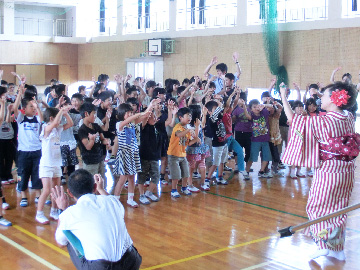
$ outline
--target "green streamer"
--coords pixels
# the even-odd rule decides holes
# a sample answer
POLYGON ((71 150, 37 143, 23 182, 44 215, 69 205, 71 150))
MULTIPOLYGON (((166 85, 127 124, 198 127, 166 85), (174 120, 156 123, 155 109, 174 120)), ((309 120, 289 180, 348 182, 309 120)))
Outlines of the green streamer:
POLYGON ((270 72, 277 77, 276 90, 279 91, 279 83, 284 82, 287 86, 288 82, 288 77, 286 69, 284 66, 280 66, 279 47, 278 29, 277 16, 277 0, 260 0, 260 18, 262 19, 263 39, 263 44, 270 72))

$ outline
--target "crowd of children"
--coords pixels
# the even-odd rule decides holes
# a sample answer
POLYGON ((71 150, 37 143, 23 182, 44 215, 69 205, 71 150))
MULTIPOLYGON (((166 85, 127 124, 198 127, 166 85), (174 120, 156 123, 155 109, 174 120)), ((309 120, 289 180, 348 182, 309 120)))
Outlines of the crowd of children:
MULTIPOLYGON (((50 189, 56 185, 66 184, 66 174, 70 175, 78 164, 77 146, 81 156, 81 166, 93 175, 99 174, 105 179, 106 162, 115 180, 114 194, 118 199, 124 186, 128 188, 127 205, 135 208, 139 206, 134 198, 136 183, 140 192, 139 203, 146 205, 160 200, 155 194, 158 184, 168 185, 171 180, 171 197, 175 198, 210 189, 213 179, 215 184, 228 185, 227 180, 223 178, 223 171, 231 150, 236 155, 234 171, 239 172, 245 180, 249 180, 253 162, 261 155, 261 165, 258 178, 271 178, 276 175, 282 176, 285 165, 281 162, 282 146, 287 144, 293 125, 293 114, 313 117, 327 115, 321 99, 323 86, 319 84, 309 84, 301 102, 300 86, 293 84, 298 98, 293 101, 286 101, 291 91, 285 84, 281 92, 282 100, 274 99, 276 79, 271 80, 269 90, 263 92, 260 99, 247 100, 247 92, 235 85, 242 72, 235 52, 233 58, 237 74, 228 73, 227 65, 223 63, 217 64, 217 57, 212 58, 204 73, 206 81, 197 76, 183 80, 182 85, 175 79, 166 79, 164 88, 154 81, 135 78, 133 85, 128 84, 132 76, 114 75, 118 89, 108 89, 109 75, 101 74, 87 95, 85 86, 79 86, 79 92, 68 98, 66 86, 54 80, 46 92, 46 97, 41 102, 35 86, 26 84, 26 77, 15 74, 19 79, 18 92, 13 91, 14 85, 2 81, 0 89, 0 175, 3 186, 18 181, 17 190, 21 195, 20 207, 26 207, 30 204, 28 195, 29 179, 34 192, 37 205, 36 221, 42 224, 48 224, 49 220, 43 212, 44 204, 51 204, 50 217, 57 220, 59 215, 54 201, 49 200, 50 189), (18 179, 13 179, 11 171, 15 161, 17 169, 18 179), (193 178, 201 178, 198 188, 193 182, 193 178), (208 74, 215 64, 217 75, 208 74), (181 191, 177 186, 181 179, 181 191)), ((307 175, 312 175, 312 166, 290 163, 289 176, 294 179, 306 176, 300 172, 301 166, 307 167, 307 175)), ((351 76, 345 74, 342 84, 351 86, 351 76)), ((3 210, 10 208, 0 189, 3 210)), ((5 219, 0 213, 0 224, 10 227, 11 223, 5 219)), ((354 104, 346 109, 357 111, 354 104)))

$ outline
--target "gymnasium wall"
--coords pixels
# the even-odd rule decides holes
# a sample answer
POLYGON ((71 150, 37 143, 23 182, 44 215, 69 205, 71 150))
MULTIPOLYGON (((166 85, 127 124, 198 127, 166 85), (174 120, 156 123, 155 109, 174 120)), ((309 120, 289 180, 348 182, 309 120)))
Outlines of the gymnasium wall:
MULTIPOLYGON (((281 58, 288 71, 289 77, 289 82, 298 82, 303 89, 307 83, 320 82, 328 83, 332 70, 339 66, 343 67, 337 78, 346 72, 353 74, 355 83, 357 81, 360 68, 359 60, 360 50, 359 42, 360 36, 360 28, 341 28, 337 29, 329 29, 285 32, 280 32, 280 44, 281 58)), ((219 36, 205 36, 182 38, 176 38, 176 54, 164 55, 164 78, 176 78, 180 80, 196 74, 201 75, 213 56, 218 56, 220 62, 225 62, 229 68, 229 72, 235 72, 235 66, 231 58, 233 51, 238 51, 240 55, 239 61, 243 72, 240 82, 241 87, 267 87, 272 77, 268 69, 263 47, 262 33, 250 33, 246 34, 219 36)), ((78 63, 79 71, 78 76, 79 80, 90 80, 92 75, 97 75, 101 73, 107 73, 111 77, 116 73, 126 74, 125 58, 138 58, 144 47, 144 40, 129 41, 83 44, 78 45, 78 63)))
POLYGON ((43 84, 49 84, 49 81, 54 74, 58 73, 58 79, 65 84, 75 83, 78 79, 78 44, 60 44, 36 42, 24 42, 0 41, 0 63, 3 65, 12 65, 16 66, 14 71, 20 74, 26 73, 29 83, 40 85, 43 84), (54 66, 44 66, 49 64, 54 66))

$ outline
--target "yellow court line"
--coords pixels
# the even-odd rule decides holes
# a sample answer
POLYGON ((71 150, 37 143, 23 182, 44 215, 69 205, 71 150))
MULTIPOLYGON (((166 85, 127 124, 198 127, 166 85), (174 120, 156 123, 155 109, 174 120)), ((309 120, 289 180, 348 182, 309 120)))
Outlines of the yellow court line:
POLYGON ((261 242, 272 238, 276 238, 278 236, 269 236, 267 237, 261 238, 247 242, 239 244, 224 248, 218 249, 213 251, 207 252, 197 255, 178 260, 173 261, 171 262, 149 267, 142 270, 151 270, 176 264, 180 263, 185 262, 203 257, 230 250, 236 248, 249 245, 252 244, 261 242))
POLYGON ((56 251, 69 258, 70 258, 70 256, 67 251, 64 251, 64 250, 49 242, 34 234, 21 227, 17 225, 13 225, 12 227, 22 232, 38 241, 56 251))
POLYGON ((14 247, 32 258, 50 269, 55 270, 62 270, 40 257, 34 253, 23 247, 17 243, 0 233, 0 239, 1 239, 14 247))

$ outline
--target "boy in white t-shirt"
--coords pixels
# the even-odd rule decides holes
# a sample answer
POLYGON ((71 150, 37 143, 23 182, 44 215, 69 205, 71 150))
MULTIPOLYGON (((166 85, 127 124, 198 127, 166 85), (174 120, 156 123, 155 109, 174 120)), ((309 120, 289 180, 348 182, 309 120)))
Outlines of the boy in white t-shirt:
MULTIPOLYGON (((29 179, 31 175, 32 187, 36 192, 35 204, 36 203, 40 194, 42 188, 42 184, 39 175, 39 166, 41 155, 41 143, 39 137, 41 123, 43 119, 42 113, 38 106, 36 99, 31 100, 27 98, 23 98, 25 89, 21 88, 14 105, 14 113, 18 126, 18 175, 20 176, 20 180, 18 183, 18 190, 21 191, 21 198, 20 206, 24 207, 28 206, 27 192, 29 179), (22 105, 22 110, 18 111, 20 100, 22 105)), ((33 86, 26 86, 29 88, 36 88, 33 86)))

